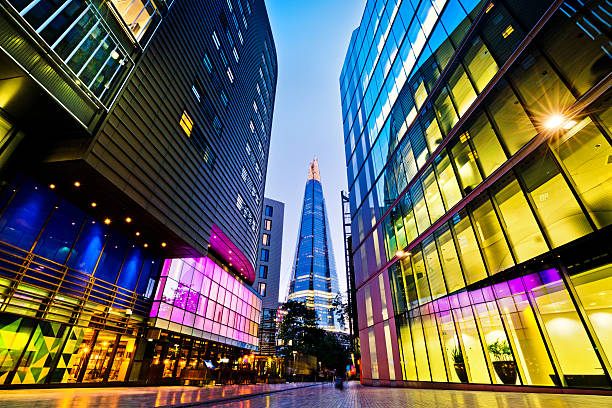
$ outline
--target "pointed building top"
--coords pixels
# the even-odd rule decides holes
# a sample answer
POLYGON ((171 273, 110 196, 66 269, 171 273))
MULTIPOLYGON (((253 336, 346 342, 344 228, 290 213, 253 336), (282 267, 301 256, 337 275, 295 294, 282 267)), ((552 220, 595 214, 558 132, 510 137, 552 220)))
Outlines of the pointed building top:
POLYGON ((319 170, 318 160, 317 160, 316 156, 315 156, 310 164, 309 169, 308 180, 314 179, 315 180, 321 182, 319 170))

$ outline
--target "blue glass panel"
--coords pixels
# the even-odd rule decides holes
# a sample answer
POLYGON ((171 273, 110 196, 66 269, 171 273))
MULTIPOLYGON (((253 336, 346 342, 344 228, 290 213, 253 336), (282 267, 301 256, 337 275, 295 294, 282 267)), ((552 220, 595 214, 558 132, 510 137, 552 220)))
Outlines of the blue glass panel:
POLYGON ((125 256, 128 244, 127 240, 123 236, 116 232, 112 232, 105 246, 98 265, 95 270, 94 277, 109 283, 115 283, 117 279, 121 266, 125 256))
POLYGON ((136 289, 136 293, 143 296, 147 297, 146 292, 149 284, 149 280, 156 277, 160 266, 161 266, 162 262, 151 257, 147 256, 143 264, 142 268, 136 289))
POLYGON ((33 252, 40 256, 62 264, 66 261, 83 222, 85 218, 85 214, 79 209, 67 202, 62 200, 56 208, 36 245, 33 252))
POLYGON ((127 255, 123 264, 119 278, 117 282, 117 286, 131 291, 135 289, 143 262, 143 251, 138 247, 133 245, 128 251, 127 255))
POLYGON ((50 213, 56 200, 56 196, 48 190, 42 187, 37 185, 30 180, 26 180, 20 188, 0 219, 0 240, 26 250, 29 251, 50 213))
POLYGON ((88 218, 68 261, 68 267, 87 273, 91 273, 96 265, 99 256, 106 238, 107 231, 101 224, 90 218, 88 218))

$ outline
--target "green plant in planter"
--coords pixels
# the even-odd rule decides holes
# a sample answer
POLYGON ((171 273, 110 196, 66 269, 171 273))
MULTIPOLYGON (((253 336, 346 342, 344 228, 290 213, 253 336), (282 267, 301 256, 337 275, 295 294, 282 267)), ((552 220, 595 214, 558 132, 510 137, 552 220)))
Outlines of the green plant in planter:
POLYGON ((497 361, 513 361, 511 350, 507 341, 498 339, 493 343, 488 346, 488 350, 493 356, 497 361))
POLYGON ((454 364, 463 364, 464 362, 464 360, 462 352, 460 348, 456 347, 451 351, 451 356, 453 360, 454 364))

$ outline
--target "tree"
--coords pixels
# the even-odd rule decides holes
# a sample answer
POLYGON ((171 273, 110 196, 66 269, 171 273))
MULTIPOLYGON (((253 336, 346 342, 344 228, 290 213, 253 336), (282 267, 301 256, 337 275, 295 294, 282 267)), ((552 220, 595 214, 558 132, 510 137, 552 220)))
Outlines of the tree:
POLYGON ((348 302, 345 302, 342 294, 338 293, 332 302, 333 312, 339 322, 343 331, 345 329, 346 325, 350 320, 350 315, 351 311, 348 302))

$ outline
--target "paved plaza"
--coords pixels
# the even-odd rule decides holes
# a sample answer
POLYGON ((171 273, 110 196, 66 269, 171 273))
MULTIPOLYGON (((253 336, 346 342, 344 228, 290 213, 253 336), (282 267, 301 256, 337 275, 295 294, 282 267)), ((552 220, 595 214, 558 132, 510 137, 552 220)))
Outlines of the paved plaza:
POLYGON ((0 408, 79 408, 84 407, 107 408, 138 407, 216 407, 239 408, 282 408, 321 407, 344 408, 352 407, 375 408, 445 408, 492 408, 496 407, 511 408, 606 408, 612 406, 612 397, 606 396, 468 391, 404 389, 398 388, 364 387, 356 383, 350 383, 342 390, 337 390, 330 384, 297 384, 207 387, 137 387, 115 388, 87 388, 40 390, 19 390, 1 391, 0 408))

